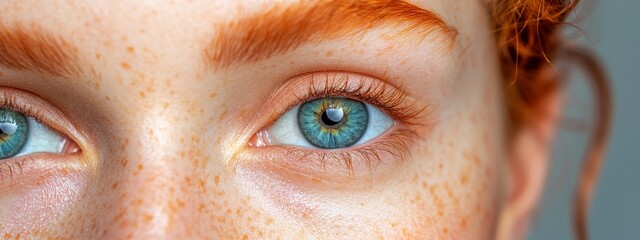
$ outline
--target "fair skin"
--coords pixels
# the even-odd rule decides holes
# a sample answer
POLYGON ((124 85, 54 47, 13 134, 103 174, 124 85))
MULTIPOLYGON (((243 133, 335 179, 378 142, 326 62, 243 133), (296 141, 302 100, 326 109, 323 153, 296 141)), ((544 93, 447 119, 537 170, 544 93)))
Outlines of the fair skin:
POLYGON ((117 239, 244 239, 461 239, 522 238, 541 190, 554 119, 545 118, 507 135, 504 87, 488 12, 479 0, 410 2, 435 14, 458 33, 455 37, 441 29, 424 34, 417 29, 399 33, 404 26, 382 22, 365 31, 306 43, 251 61, 231 61, 223 67, 205 58, 220 27, 277 6, 292 6, 299 1, 146 1, 48 1, 0 0, 0 31, 18 25, 62 40, 71 50, 77 71, 56 74, 42 69, 0 65, 0 91, 15 95, 44 114, 41 121, 76 143, 79 151, 28 155, 5 159, 0 186, 0 226, 2 237, 83 239, 94 238, 117 239), (255 146, 256 135, 273 124, 291 106, 299 105, 296 95, 304 95, 314 78, 304 78, 310 74, 321 80, 328 76, 355 76, 359 83, 399 87, 404 107, 422 114, 403 122, 391 112, 386 112, 395 122, 388 131, 367 143, 339 151, 346 152, 391 140, 395 132, 412 132, 400 140, 407 148, 377 153, 379 157, 353 157, 351 172, 339 158, 311 153, 327 151, 290 146, 255 146), (296 157, 289 149, 303 149, 296 157), (14 166, 9 179, 7 166, 14 166), (17 174, 15 162, 22 163, 17 174))

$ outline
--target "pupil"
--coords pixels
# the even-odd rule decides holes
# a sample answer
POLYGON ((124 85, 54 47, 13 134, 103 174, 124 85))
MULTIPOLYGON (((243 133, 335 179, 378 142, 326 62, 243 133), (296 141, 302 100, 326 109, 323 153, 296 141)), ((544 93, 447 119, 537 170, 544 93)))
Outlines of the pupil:
POLYGON ((338 124, 343 118, 344 113, 342 109, 338 109, 330 108, 324 111, 321 118, 322 118, 323 123, 328 126, 332 126, 338 124))

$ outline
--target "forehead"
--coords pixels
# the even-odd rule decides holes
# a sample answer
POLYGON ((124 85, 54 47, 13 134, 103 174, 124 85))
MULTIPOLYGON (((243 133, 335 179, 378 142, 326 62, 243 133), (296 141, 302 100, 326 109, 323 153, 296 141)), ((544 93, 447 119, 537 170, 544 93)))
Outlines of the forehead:
MULTIPOLYGON (((328 2, 333 4, 324 4, 359 10, 361 15, 367 15, 373 11, 379 11, 383 1, 354 0, 350 1, 309 1, 303 2, 292 0, 271 1, 255 0, 229 1, 200 1, 196 0, 184 1, 111 1, 107 2, 74 0, 60 1, 0 0, 0 20, 1 26, 10 26, 16 23, 22 26, 34 26, 45 31, 63 37, 80 49, 108 50, 116 45, 119 49, 122 43, 144 43, 149 49, 181 46, 175 42, 204 44, 222 26, 229 26, 239 19, 255 16, 259 24, 261 14, 280 6, 286 6, 296 12, 296 8, 306 8, 328 2), (371 4, 377 7, 367 9, 371 4)), ((457 30, 459 25, 463 25, 460 20, 466 13, 460 9, 460 1, 410 1, 409 3, 434 13, 449 26, 457 30)), ((319 13, 319 15, 327 15, 336 9, 319 13)), ((399 14, 390 14, 402 15, 404 9, 398 9, 399 14)), ((192 47, 181 51, 194 50, 197 46, 192 47)), ((368 22, 376 19, 361 18, 368 22)), ((401 21, 403 16, 395 17, 401 21)), ((407 15, 416 13, 407 11, 407 15)), ((316 22, 322 22, 321 16, 316 22)))
MULTIPOLYGON (((60 1, 56 0, 0 0, 0 6, 1 18, 3 22, 12 21, 35 22, 44 25, 51 25, 46 27, 55 27, 59 28, 63 26, 73 29, 99 30, 109 32, 135 30, 149 32, 153 30, 144 27, 159 27, 179 30, 202 26, 209 26, 216 23, 227 22, 240 17, 257 13, 276 5, 301 4, 312 4, 324 1, 272 0, 193 0, 137 1, 117 0, 109 1, 71 0, 60 1)), ((445 0, 409 0, 408 2, 435 12, 454 26, 461 7, 468 6, 473 7, 463 2, 475 2, 475 0, 449 1, 445 0)), ((354 2, 367 4, 381 1, 359 0, 354 2)))

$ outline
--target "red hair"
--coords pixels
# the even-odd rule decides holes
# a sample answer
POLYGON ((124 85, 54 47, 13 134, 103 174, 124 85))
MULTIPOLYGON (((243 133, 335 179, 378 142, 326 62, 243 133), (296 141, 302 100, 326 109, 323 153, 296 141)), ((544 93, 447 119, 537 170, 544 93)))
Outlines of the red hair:
POLYGON ((589 51, 572 46, 563 45, 563 39, 559 30, 566 25, 566 18, 577 5, 580 0, 500 0, 489 3, 493 21, 496 27, 496 35, 503 72, 507 87, 508 108, 510 115, 512 129, 516 129, 524 124, 528 124, 537 114, 545 114, 540 105, 549 95, 561 87, 562 81, 561 76, 548 77, 543 71, 549 68, 554 60, 561 58, 572 60, 575 64, 580 64, 591 76, 595 94, 598 103, 596 128, 583 164, 575 196, 574 215, 574 228, 578 239, 588 239, 587 222, 588 206, 601 164, 604 158, 604 152, 608 137, 612 106, 608 83, 606 75, 597 60, 589 51))

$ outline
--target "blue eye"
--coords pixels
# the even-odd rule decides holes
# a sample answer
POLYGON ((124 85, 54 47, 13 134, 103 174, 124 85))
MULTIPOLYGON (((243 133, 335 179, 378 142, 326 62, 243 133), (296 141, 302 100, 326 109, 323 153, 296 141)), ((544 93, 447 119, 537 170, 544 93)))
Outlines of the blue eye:
POLYGON ((352 145, 362 137, 368 125, 368 113, 365 104, 361 102, 353 100, 341 98, 323 98, 307 102, 301 105, 298 113, 298 125, 304 136, 310 143, 319 148, 331 149, 347 147, 352 145))
POLYGON ((290 110, 274 123, 272 127, 268 130, 272 143, 276 145, 291 145, 311 148, 330 149, 344 148, 365 143, 381 135, 394 125, 394 121, 377 108, 359 101, 346 98, 334 97, 325 97, 306 102, 290 110))
POLYGON ((0 159, 32 153, 43 152, 61 152, 66 142, 65 138, 47 127, 38 122, 33 117, 28 117, 18 112, 7 109, 0 108, 0 159))
POLYGON ((0 158, 5 158, 13 156, 21 150, 25 143, 27 139, 28 131, 28 127, 27 118, 23 115, 16 112, 4 109, 0 109, 0 158))

